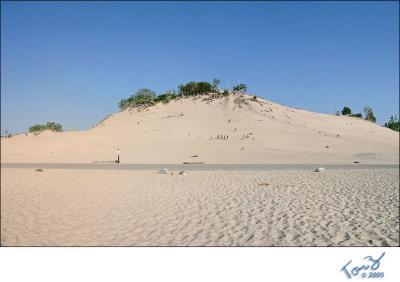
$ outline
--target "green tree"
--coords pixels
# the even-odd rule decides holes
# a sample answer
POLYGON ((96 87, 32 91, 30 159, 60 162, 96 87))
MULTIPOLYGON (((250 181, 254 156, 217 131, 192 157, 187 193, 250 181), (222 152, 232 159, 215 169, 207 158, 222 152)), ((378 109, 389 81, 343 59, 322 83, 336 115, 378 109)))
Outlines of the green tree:
POLYGON ((212 88, 213 91, 217 92, 219 90, 220 80, 221 79, 215 79, 217 78, 213 79, 212 88))
POLYGON ((243 84, 239 84, 233 87, 234 92, 235 91, 243 92, 247 92, 247 85, 243 84))
POLYGON ((365 120, 367 120, 375 123, 376 121, 376 117, 374 115, 372 108, 368 106, 365 106, 363 110, 365 114, 365 120))
POLYGON ((342 115, 351 115, 351 109, 349 107, 345 106, 342 111, 342 115))
POLYGON ((400 122, 396 115, 395 116, 391 116, 389 120, 384 126, 391 129, 395 131, 400 131, 400 122))

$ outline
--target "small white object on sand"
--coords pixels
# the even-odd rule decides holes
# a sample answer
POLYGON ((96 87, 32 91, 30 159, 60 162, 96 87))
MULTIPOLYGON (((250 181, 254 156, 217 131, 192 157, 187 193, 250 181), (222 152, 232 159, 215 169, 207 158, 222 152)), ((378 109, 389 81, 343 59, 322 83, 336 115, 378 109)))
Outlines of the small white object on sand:
POLYGON ((318 168, 314 171, 317 172, 321 172, 326 171, 326 169, 322 167, 318 168))
POLYGON ((186 175, 186 172, 184 171, 180 171, 179 174, 182 175, 186 175))
POLYGON ((168 174, 168 169, 164 168, 165 169, 160 169, 158 172, 158 173, 163 174, 168 174))

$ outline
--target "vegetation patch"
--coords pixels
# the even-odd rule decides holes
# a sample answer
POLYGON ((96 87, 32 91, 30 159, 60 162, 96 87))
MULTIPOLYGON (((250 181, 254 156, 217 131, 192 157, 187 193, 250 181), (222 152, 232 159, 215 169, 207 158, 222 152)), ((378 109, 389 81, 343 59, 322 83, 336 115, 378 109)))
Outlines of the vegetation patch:
POLYGON ((243 84, 239 84, 233 87, 232 90, 227 89, 223 90, 219 89, 220 79, 214 79, 212 83, 205 81, 196 82, 195 80, 178 86, 178 91, 173 90, 169 90, 164 93, 159 95, 153 90, 146 88, 139 89, 136 93, 127 98, 121 99, 118 106, 122 110, 136 108, 145 108, 159 103, 163 103, 165 104, 177 99, 193 96, 208 95, 211 100, 220 97, 229 96, 233 92, 245 93, 247 90, 247 85, 243 84))
POLYGON ((34 133, 38 134, 45 130, 50 130, 54 132, 61 132, 63 131, 62 126, 61 124, 53 122, 48 122, 45 124, 36 124, 30 127, 29 130, 30 133, 34 133))
POLYGON ((384 126, 391 129, 395 131, 400 131, 400 122, 396 115, 395 116, 391 116, 388 122, 385 123, 384 126))

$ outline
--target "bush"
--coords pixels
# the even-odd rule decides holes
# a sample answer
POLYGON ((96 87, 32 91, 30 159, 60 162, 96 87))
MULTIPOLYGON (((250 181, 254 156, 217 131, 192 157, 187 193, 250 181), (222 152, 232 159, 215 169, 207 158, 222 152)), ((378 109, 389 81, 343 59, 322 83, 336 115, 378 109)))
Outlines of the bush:
POLYGON ((234 92, 235 91, 243 92, 247 92, 247 85, 243 84, 239 84, 233 87, 234 92))
POLYGON ((166 91, 166 93, 157 96, 154 101, 154 102, 158 103, 156 102, 168 103, 172 100, 176 99, 177 97, 176 93, 173 89, 173 91, 168 90, 170 91, 166 91))
POLYGON ((135 94, 126 99, 124 98, 119 102, 119 106, 121 110, 122 110, 133 107, 143 105, 150 105, 154 104, 154 100, 156 99, 156 93, 150 89, 144 88, 139 90, 135 93, 135 94))
POLYGON ((120 100, 119 105, 118 105, 121 110, 126 109, 128 106, 128 100, 124 98, 120 100))
POLYGON ((62 125, 54 122, 47 122, 46 126, 47 128, 48 129, 52 131, 58 132, 62 132, 63 131, 62 129, 62 125))
POLYGON ((351 117, 362 118, 362 114, 360 113, 356 113, 358 114, 352 114, 350 115, 351 117))
POLYGON ((396 115, 393 117, 392 115, 389 120, 384 126, 391 129, 395 131, 400 131, 400 122, 396 115))
POLYGON ((34 125, 29 128, 29 132, 37 132, 42 131, 47 129, 46 125, 34 124, 36 125, 34 125))
POLYGON ((363 112, 364 110, 365 116, 365 120, 367 120, 375 123, 376 121, 376 117, 374 116, 372 108, 368 107, 370 106, 365 106, 363 112))
POLYGON ((351 115, 351 109, 349 107, 345 106, 342 111, 342 115, 351 115))
POLYGON ((179 93, 180 95, 191 96, 195 95, 204 94, 212 92, 213 88, 213 87, 210 83, 206 82, 195 82, 191 81, 190 83, 184 84, 179 85, 179 93))
POLYGON ((222 93, 223 96, 228 96, 230 94, 229 90, 225 89, 222 93))
POLYGON ((212 86, 212 90, 215 92, 218 92, 219 91, 220 79, 214 79, 213 82, 212 86))
POLYGON ((50 130, 54 132, 63 132, 62 125, 54 122, 47 122, 47 124, 36 124, 30 127, 29 130, 30 133, 39 133, 42 131, 46 130, 50 130))

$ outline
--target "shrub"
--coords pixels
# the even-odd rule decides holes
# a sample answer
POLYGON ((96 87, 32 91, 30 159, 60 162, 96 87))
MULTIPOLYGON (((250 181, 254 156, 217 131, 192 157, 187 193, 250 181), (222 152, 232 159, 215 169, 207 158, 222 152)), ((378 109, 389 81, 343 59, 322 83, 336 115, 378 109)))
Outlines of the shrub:
POLYGON ((177 96, 174 90, 173 91, 167 90, 166 93, 157 96, 154 101, 154 102, 158 103, 156 102, 168 103, 172 100, 176 99, 177 97, 177 96))
POLYGON ((46 126, 47 125, 34 124, 36 125, 34 125, 29 128, 29 132, 35 132, 42 131, 47 129, 46 126))
POLYGON ((239 84, 233 87, 234 92, 235 91, 243 92, 247 92, 247 85, 243 84, 239 84))
POLYGON ((400 131, 400 122, 396 115, 393 117, 392 115, 389 120, 384 126, 391 129, 395 131, 400 131))
POLYGON ((345 106, 342 111, 342 115, 351 115, 351 109, 349 107, 345 106))
POLYGON ((212 88, 213 91, 217 92, 219 91, 220 79, 215 79, 217 78, 213 79, 212 88))
POLYGON ((135 94, 126 99, 124 98, 119 102, 119 106, 121 110, 141 105, 150 105, 154 104, 154 100, 156 99, 156 93, 150 89, 146 88, 145 88, 138 90, 135 94))
POLYGON ((206 82, 197 82, 191 81, 190 83, 184 84, 179 85, 179 94, 181 95, 190 96, 195 95, 204 94, 212 92, 213 88, 213 87, 210 83, 206 82))
POLYGON ((350 115, 351 117, 362 118, 362 114, 360 113, 356 113, 358 114, 352 114, 350 115))
POLYGON ((223 96, 228 96, 230 94, 229 90, 225 89, 222 93, 223 96))
POLYGON ((157 96, 155 92, 150 89, 144 88, 139 90, 138 90, 134 96, 133 94, 133 99, 132 99, 135 104, 152 104, 156 97, 157 96))
POLYGON ((62 125, 54 122, 47 122, 46 126, 47 128, 48 129, 52 131, 59 132, 63 131, 62 130, 62 125))
POLYGON ((364 110, 365 116, 365 120, 371 121, 372 122, 376 122, 376 117, 374 116, 372 108, 368 106, 365 106, 363 112, 364 110))
POLYGON ((42 131, 46 130, 50 130, 54 132, 63 132, 62 125, 54 122, 48 122, 45 124, 36 124, 30 127, 29 130, 30 133, 39 133, 42 131))
POLYGON ((128 100, 124 98, 120 100, 119 105, 118 105, 121 110, 122 108, 122 110, 127 108, 128 106, 128 100))

